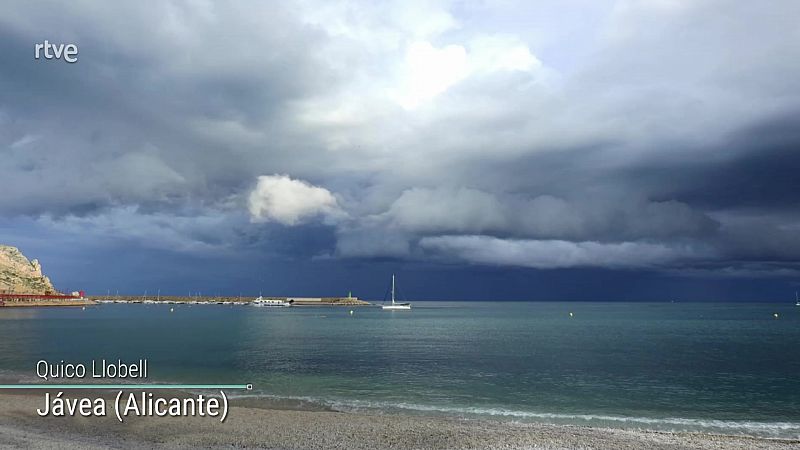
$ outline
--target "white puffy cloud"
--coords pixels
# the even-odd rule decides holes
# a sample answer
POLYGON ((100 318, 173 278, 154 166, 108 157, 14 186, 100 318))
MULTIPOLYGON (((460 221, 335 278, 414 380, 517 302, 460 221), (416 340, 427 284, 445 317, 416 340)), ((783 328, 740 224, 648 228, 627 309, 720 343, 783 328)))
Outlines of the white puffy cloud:
POLYGON ((248 197, 248 208, 253 222, 276 222, 286 225, 296 225, 314 217, 323 217, 334 218, 342 215, 336 199, 331 192, 324 188, 314 186, 302 180, 293 179, 286 175, 259 176, 257 184, 248 197))
POLYGON ((448 257, 479 264, 518 266, 545 269, 580 267, 604 267, 619 268, 656 266, 701 256, 701 252, 689 246, 670 246, 660 243, 623 242, 616 243, 582 242, 574 242, 559 240, 523 240, 503 239, 487 236, 470 235, 466 236, 443 236, 423 238, 419 243, 422 248, 448 257))

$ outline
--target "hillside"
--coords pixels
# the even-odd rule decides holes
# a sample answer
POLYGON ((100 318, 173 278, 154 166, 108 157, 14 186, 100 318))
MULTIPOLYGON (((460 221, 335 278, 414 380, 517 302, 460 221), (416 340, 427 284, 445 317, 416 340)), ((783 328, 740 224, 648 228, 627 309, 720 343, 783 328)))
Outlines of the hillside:
POLYGON ((15 247, 0 245, 0 293, 27 294, 49 294, 57 292, 48 277, 42 274, 41 267, 37 259, 29 260, 15 247))

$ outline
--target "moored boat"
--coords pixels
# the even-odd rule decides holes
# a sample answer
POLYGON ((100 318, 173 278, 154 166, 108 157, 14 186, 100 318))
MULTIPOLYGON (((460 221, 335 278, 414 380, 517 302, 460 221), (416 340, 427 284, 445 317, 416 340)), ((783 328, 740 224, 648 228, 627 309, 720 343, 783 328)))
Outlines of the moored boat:
POLYGON ((265 299, 260 295, 252 304, 257 307, 290 307, 292 303, 279 299, 265 299))
POLYGON ((396 302, 395 295, 395 276, 393 273, 392 277, 391 296, 391 305, 383 305, 382 308, 384 310, 411 310, 411 306, 410 303, 400 303, 396 302))

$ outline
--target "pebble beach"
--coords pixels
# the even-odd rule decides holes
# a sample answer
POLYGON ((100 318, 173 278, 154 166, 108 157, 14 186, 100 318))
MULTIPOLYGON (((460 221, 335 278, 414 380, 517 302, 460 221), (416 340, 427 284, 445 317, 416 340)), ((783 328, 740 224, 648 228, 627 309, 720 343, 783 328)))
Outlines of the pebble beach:
POLYGON ((68 418, 40 417, 34 412, 41 402, 39 394, 0 394, 0 448, 51 448, 72 449, 101 448, 225 448, 290 449, 599 449, 755 449, 800 449, 800 440, 772 439, 690 433, 678 433, 609 429, 576 426, 514 423, 450 418, 391 415, 373 415, 327 411, 307 411, 268 409, 233 404, 228 419, 223 423, 207 418, 137 418, 121 424, 114 417, 68 418))

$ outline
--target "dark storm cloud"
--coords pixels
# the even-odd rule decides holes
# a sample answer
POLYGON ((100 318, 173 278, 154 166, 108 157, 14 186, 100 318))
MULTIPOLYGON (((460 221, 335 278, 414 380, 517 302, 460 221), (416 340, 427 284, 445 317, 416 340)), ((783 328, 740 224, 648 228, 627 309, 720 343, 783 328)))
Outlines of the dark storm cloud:
POLYGON ((728 153, 725 160, 685 167, 673 174, 680 179, 681 183, 672 187, 674 197, 708 208, 754 208, 767 211, 771 209, 783 210, 790 209, 797 211, 800 206, 800 159, 800 110, 795 110, 738 131, 723 143, 728 153))
POLYGON ((483 6, 393 2, 378 5, 301 2, 290 6, 242 2, 226 6, 187 2, 158 3, 7 4, 0 20, 0 173, 3 179, 0 213, 9 220, 34 220, 43 230, 126 243, 127 247, 195 255, 266 255, 312 261, 405 261, 410 265, 443 264, 560 269, 578 267, 655 270, 667 273, 786 274, 800 258, 798 203, 800 167, 798 123, 800 75, 796 3, 778 1, 767 6, 730 2, 620 2, 598 2, 581 16, 563 2, 510 5, 487 14, 483 6), (33 61, 33 44, 44 39, 79 44, 79 62, 33 61), (554 13, 563 21, 555 28, 540 17, 554 13))
MULTIPOLYGON (((314 65, 305 48, 314 35, 302 36, 287 44, 273 26, 265 28, 255 35, 233 29, 235 22, 228 22, 223 36, 203 35, 207 22, 187 13, 186 30, 174 29, 169 18, 159 16, 165 11, 123 7, 122 11, 87 5, 83 14, 58 5, 47 8, 19 4, 7 15, 2 27, 0 50, 8 63, 0 74, 0 126, 6 148, 2 166, 9 189, 0 201, 6 212, 28 214, 81 214, 112 206, 139 205, 149 208, 175 208, 189 202, 215 202, 244 188, 281 152, 279 118, 286 101, 314 90, 310 77, 301 76, 314 65), (79 43, 79 63, 70 64, 32 59, 33 43, 44 40, 79 43), (229 142, 216 131, 207 128, 222 125, 259 129, 273 139, 247 144, 229 142), (120 17, 121 12, 137 9, 129 21, 120 17), (53 23, 59 15, 64 22, 60 27, 53 23), (268 58, 259 58, 262 49, 270 54, 268 58), (230 53, 234 43, 238 54, 230 53), (232 148, 244 145, 249 149, 232 148)), ((274 7, 265 19, 279 21, 284 28, 294 25, 274 7)), ((225 11, 219 11, 219 22, 225 21, 225 11)))

